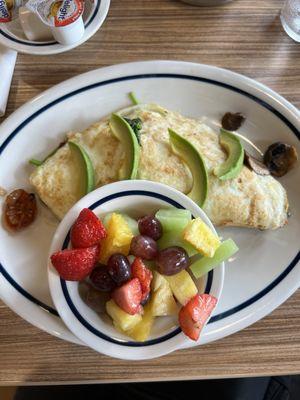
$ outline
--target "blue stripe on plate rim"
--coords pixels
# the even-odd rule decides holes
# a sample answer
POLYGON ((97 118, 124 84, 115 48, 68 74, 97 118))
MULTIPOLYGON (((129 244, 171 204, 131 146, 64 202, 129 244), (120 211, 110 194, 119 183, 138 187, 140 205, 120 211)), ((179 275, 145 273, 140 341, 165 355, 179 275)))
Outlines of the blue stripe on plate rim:
MULTIPOLYGON (((143 79, 168 78, 192 80, 222 87, 247 97, 254 101, 272 113, 288 126, 288 127, 296 136, 300 141, 300 132, 289 120, 271 105, 257 97, 243 90, 231 85, 211 79, 202 77, 183 74, 161 73, 154 73, 150 74, 143 74, 126 76, 107 80, 88 85, 64 95, 44 106, 23 121, 5 140, 0 147, 0 156, 8 145, 19 132, 35 118, 55 105, 62 102, 67 99, 83 92, 99 87, 117 83, 123 81, 143 79)), ((242 303, 228 310, 213 316, 208 323, 219 321, 240 311, 251 305, 259 300, 280 284, 280 283, 294 268, 300 260, 300 250, 281 274, 268 285, 258 293, 242 303)), ((51 307, 37 299, 18 284, 7 271, 0 262, 0 271, 6 280, 21 294, 29 300, 57 317, 58 315, 57 311, 51 307)))
MULTIPOLYGON (((6 32, 1 29, 0 30, 0 34, 1 34, 8 39, 14 42, 24 45, 34 47, 43 47, 57 45, 60 44, 56 41, 39 43, 27 40, 27 41, 22 40, 18 39, 6 32)), ((101 0, 96 0, 97 2, 93 13, 89 20, 87 21, 85 25, 85 29, 87 29, 90 24, 92 23, 96 16, 99 10, 101 0)))
MULTIPOLYGON (((106 335, 91 325, 80 313, 74 304, 68 291, 66 280, 60 279, 62 290, 66 301, 70 309, 81 324, 93 334, 102 339, 112 343, 124 346, 135 347, 148 346, 158 344, 170 339, 181 333, 181 329, 177 328, 165 335, 160 337, 142 342, 126 341, 118 340, 106 335)), ((181 204, 166 196, 158 193, 142 190, 130 190, 116 193, 115 193, 98 200, 91 205, 87 207, 93 210, 111 200, 116 198, 137 195, 147 196, 157 198, 164 201, 177 208, 185 209, 181 204)), ((208 275, 204 293, 210 294, 210 292, 213 281, 213 271, 210 271, 208 275)), ((63 243, 62 249, 68 248, 70 239, 70 231, 69 231, 63 243)))

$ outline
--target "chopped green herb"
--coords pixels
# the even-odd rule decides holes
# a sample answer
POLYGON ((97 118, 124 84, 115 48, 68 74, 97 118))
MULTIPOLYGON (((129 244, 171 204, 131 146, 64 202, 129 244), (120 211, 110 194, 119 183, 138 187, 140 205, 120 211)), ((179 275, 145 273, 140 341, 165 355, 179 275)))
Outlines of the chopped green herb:
POLYGON ((129 125, 130 125, 136 136, 138 141, 139 145, 141 145, 140 136, 141 138, 141 132, 140 132, 142 128, 142 121, 140 118, 136 118, 132 119, 126 118, 124 116, 124 118, 129 125))
POLYGON ((46 160, 55 154, 58 149, 59 149, 67 143, 67 140, 65 140, 62 142, 53 150, 45 157, 46 158, 42 160, 32 159, 28 162, 33 165, 38 166, 42 165, 46 160))
POLYGON ((131 91, 128 95, 131 101, 134 105, 138 105, 139 103, 139 102, 136 97, 134 93, 132 92, 131 91))
POLYGON ((28 161, 30 162, 29 163, 35 166, 39 166, 43 164, 43 161, 41 161, 36 159, 32 159, 28 161))

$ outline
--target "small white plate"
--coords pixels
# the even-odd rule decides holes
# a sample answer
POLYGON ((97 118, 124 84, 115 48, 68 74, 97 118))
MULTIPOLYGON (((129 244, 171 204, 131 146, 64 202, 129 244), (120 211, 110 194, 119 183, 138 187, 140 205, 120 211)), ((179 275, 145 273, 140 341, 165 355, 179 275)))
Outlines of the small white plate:
MULTIPOLYGON (((128 93, 133 90, 142 102, 157 102, 168 108, 196 118, 206 116, 208 122, 218 125, 223 113, 239 111, 246 115, 247 119, 240 131, 263 150, 274 141, 283 141, 294 145, 300 155, 300 113, 296 108, 272 90, 255 81, 230 71, 211 66, 171 61, 151 61, 118 65, 100 69, 78 76, 48 90, 12 114, 0 127, 0 185, 9 191, 21 187, 30 189, 28 177, 34 168, 27 163, 30 158, 44 157, 61 142, 68 131, 79 131, 112 112, 129 105, 128 93)), ((207 326, 202 339, 208 342, 218 339, 244 328, 266 315, 283 302, 299 287, 300 279, 299 250, 300 224, 300 161, 295 168, 279 180, 287 190, 292 214, 287 225, 280 230, 263 232, 242 228, 217 228, 218 233, 225 238, 232 237, 241 249, 235 258, 226 264, 226 273, 222 298, 213 317, 207 326)), ((16 235, 9 234, 0 225, 0 297, 16 312, 28 321, 52 334, 67 340, 79 342, 58 317, 49 292, 46 266, 49 247, 58 223, 46 208, 40 206, 39 217, 32 226, 16 235)))
MULTIPOLYGON (((115 329, 105 314, 100 315, 93 311, 82 299, 78 290, 78 282, 63 281, 53 266, 49 257, 48 267, 48 274, 50 289, 53 301, 59 314, 73 334, 89 346, 97 351, 116 358, 139 360, 158 357, 188 345, 198 345, 202 343, 201 336, 197 342, 191 341, 183 334, 178 326, 177 318, 164 317, 156 318, 150 338, 145 342, 138 342, 130 340, 115 329)), ((200 217, 216 233, 214 228, 207 216, 193 201, 183 194, 163 184, 141 180, 131 180, 118 182, 107 185, 92 192, 76 203, 63 219, 54 235, 49 254, 50 258, 53 253, 68 247, 69 243, 69 232, 80 212, 84 208, 90 208, 100 217, 107 213, 116 211, 123 212, 136 219, 145 215, 155 213, 158 209, 174 207, 191 210, 193 217, 200 217)), ((208 293, 220 300, 224 278, 224 263, 221 264, 202 279, 197 280, 199 293, 208 293)))
POLYGON ((15 20, 7 24, 0 24, 0 43, 19 52, 23 53, 39 55, 47 55, 56 54, 68 51, 82 44, 94 35, 99 29, 103 23, 107 15, 110 4, 110 0, 96 0, 92 2, 88 0, 85 3, 85 8, 83 18, 85 25, 85 33, 81 40, 74 44, 68 46, 62 45, 53 40, 44 42, 32 41, 28 40, 25 36, 20 23, 18 19, 15 20))

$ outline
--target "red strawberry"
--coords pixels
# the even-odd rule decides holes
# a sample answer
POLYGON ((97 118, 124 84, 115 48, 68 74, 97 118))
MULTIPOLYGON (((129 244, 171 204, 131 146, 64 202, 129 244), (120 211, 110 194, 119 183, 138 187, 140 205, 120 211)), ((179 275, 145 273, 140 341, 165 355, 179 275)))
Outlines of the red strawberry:
POLYGON ((150 292, 150 286, 153 276, 151 270, 146 267, 141 258, 138 257, 137 256, 131 266, 131 274, 133 278, 138 278, 140 282, 142 291, 142 302, 145 301, 145 300, 150 292))
POLYGON ((189 338, 196 341, 199 337, 201 331, 204 325, 209 317, 217 302, 216 298, 208 294, 197 294, 184 306, 180 309, 179 314, 179 323, 182 330, 189 338))
POLYGON ((142 298, 142 294, 141 285, 138 279, 135 278, 128 281, 120 287, 119 287, 112 292, 112 298, 120 308, 129 314, 133 315, 141 311, 142 307, 140 304, 142 298))
POLYGON ((53 265, 59 273, 60 277, 66 280, 73 281, 80 281, 90 274, 94 267, 96 263, 97 259, 99 255, 99 247, 97 246, 81 249, 66 249, 55 253, 51 256, 51 260, 53 265))
POLYGON ((89 209, 85 208, 80 213, 78 217, 71 230, 71 241, 73 248, 87 248, 99 243, 100 240, 106 237, 106 232, 105 228, 99 218, 89 209))

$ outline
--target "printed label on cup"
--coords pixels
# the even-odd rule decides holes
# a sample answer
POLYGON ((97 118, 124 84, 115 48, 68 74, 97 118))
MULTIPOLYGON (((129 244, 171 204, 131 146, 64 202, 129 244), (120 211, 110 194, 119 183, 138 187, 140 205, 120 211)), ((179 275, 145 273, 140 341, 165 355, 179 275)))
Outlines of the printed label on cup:
POLYGON ((26 4, 27 8, 38 15, 42 20, 46 24, 52 27, 60 27, 69 25, 76 21, 80 16, 81 18, 84 8, 82 0, 65 0, 61 1, 49 0, 29 0, 26 4))
POLYGON ((81 15, 83 11, 83 4, 81 1, 71 0, 65 0, 54 16, 54 20, 55 26, 59 27, 60 26, 65 26, 77 20, 81 15))
POLYGON ((18 10, 25 2, 25 0, 0 0, 0 23, 6 23, 10 22, 18 16, 18 10))

